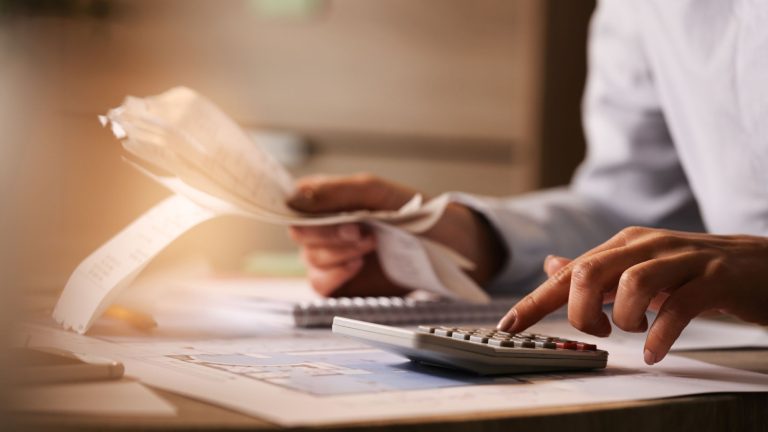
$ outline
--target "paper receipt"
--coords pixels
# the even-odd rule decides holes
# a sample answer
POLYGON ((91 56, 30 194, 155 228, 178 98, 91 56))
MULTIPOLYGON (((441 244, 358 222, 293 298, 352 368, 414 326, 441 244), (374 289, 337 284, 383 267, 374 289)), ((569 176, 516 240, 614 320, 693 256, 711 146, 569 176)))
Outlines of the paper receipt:
POLYGON ((448 193, 424 202, 419 195, 397 211, 356 211, 320 217, 298 213, 287 206, 286 201, 293 191, 293 180, 288 172, 241 129, 236 123, 214 104, 191 89, 176 87, 162 94, 145 98, 127 97, 123 105, 100 117, 103 125, 109 126, 134 160, 129 161, 142 172, 174 192, 172 196, 159 203, 90 255, 76 268, 66 285, 53 313, 54 318, 66 328, 85 333, 94 321, 160 251, 191 228, 211 218, 222 215, 238 215, 276 224, 313 226, 355 222, 367 223, 377 232, 379 259, 388 278, 405 287, 430 291, 446 296, 473 302, 489 302, 489 296, 463 272, 473 264, 451 250, 419 235, 437 222, 451 199, 448 193), (148 167, 158 167, 171 176, 156 175, 148 167))

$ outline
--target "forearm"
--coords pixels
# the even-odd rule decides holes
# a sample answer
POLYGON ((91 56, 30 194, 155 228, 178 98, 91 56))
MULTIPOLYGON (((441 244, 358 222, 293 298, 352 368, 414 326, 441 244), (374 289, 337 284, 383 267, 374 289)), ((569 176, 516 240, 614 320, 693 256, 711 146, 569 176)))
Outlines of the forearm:
POLYGON ((507 199, 484 198, 463 194, 456 195, 457 200, 471 208, 485 218, 492 229, 489 235, 495 237, 495 258, 501 257, 504 261, 495 263, 495 273, 483 284, 491 292, 527 292, 543 280, 542 262, 548 254, 574 257, 604 241, 630 222, 622 219, 584 197, 567 188, 559 188, 507 199))

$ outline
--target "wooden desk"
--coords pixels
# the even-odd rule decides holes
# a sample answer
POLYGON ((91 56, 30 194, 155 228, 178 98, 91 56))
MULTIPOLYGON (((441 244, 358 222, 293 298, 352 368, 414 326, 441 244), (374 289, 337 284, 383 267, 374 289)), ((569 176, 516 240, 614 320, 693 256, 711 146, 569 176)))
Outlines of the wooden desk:
MULTIPOLYGON (((423 418, 336 427, 323 427, 316 430, 373 431, 438 431, 443 432, 462 431, 546 431, 551 430, 574 431, 614 430, 631 431, 658 431, 662 430, 687 431, 768 431, 768 393, 737 393, 689 396, 646 401, 637 401, 491 413, 469 416, 423 418)), ((24 428, 36 430, 93 430, 219 431, 224 430, 279 430, 279 426, 229 410, 157 389, 158 394, 178 407, 179 416, 171 418, 105 417, 54 415, 20 415, 13 418, 16 423, 13 430, 24 428)), ((684 356, 720 365, 764 373, 768 373, 768 349, 736 350, 686 352, 684 356)), ((303 428, 291 430, 308 430, 313 428, 303 428)))

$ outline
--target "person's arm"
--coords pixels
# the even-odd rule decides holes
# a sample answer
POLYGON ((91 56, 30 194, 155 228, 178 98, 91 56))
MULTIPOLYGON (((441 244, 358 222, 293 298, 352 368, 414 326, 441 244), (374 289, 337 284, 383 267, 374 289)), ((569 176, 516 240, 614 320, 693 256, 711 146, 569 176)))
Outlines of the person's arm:
POLYGON ((755 236, 727 236, 706 233, 664 122, 663 111, 654 88, 653 75, 645 60, 641 33, 635 27, 637 14, 632 11, 643 3, 602 1, 593 24, 590 64, 591 72, 585 103, 586 126, 590 144, 590 152, 573 185, 573 192, 612 220, 631 225, 578 257, 547 259, 544 266, 549 278, 512 308, 499 324, 499 328, 512 332, 521 331, 555 310, 567 304, 569 322, 577 329, 600 337, 611 334, 611 322, 626 332, 648 332, 642 356, 649 365, 662 360, 688 323, 698 315, 715 311, 734 315, 745 321, 768 324, 768 272, 764 264, 768 258, 768 238, 755 236), (605 302, 613 303, 611 320, 602 310, 605 302), (647 309, 659 311, 651 325, 646 318, 647 309))
POLYGON ((545 278, 541 265, 548 254, 573 258, 607 240, 624 227, 635 225, 702 232, 703 226, 698 209, 669 134, 654 86, 653 77, 644 54, 644 48, 634 22, 631 2, 602 1, 592 20, 589 51, 589 76, 583 103, 584 123, 588 146, 587 157, 578 170, 571 186, 504 200, 468 199, 469 205, 484 214, 504 239, 510 253, 508 264, 488 288, 494 291, 529 291, 545 278))
MULTIPOLYGON (((456 195, 465 206, 454 205, 428 236, 451 247, 481 266, 474 278, 491 292, 528 292, 545 278, 541 262, 550 254, 573 258, 601 243, 626 226, 637 225, 678 229, 701 230, 701 219, 665 125, 641 45, 628 15, 621 8, 632 5, 603 2, 593 21, 590 50, 590 76, 584 101, 584 119, 589 151, 571 186, 505 199, 493 199, 464 194, 456 195)), ((390 285, 377 267, 375 239, 360 225, 342 227, 292 228, 293 239, 300 244, 311 282, 316 289, 326 295, 394 294, 405 290, 390 285)), ((315 177, 302 180, 290 205, 298 210, 311 213, 360 209, 396 209, 414 195, 413 190, 369 176, 315 177)))

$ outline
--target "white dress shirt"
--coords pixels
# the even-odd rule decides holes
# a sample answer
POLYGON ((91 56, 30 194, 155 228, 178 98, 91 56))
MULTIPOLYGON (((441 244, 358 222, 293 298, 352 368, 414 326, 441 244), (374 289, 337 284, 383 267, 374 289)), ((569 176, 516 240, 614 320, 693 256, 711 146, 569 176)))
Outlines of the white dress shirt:
POLYGON ((507 244, 510 260, 488 290, 529 290, 543 279, 542 262, 547 254, 575 257, 604 241, 624 227, 634 225, 725 234, 741 233, 768 236, 768 0, 605 0, 600 3, 592 21, 589 48, 589 75, 583 106, 588 152, 570 187, 533 193, 526 196, 498 200, 464 196, 464 201, 485 215, 507 244))

